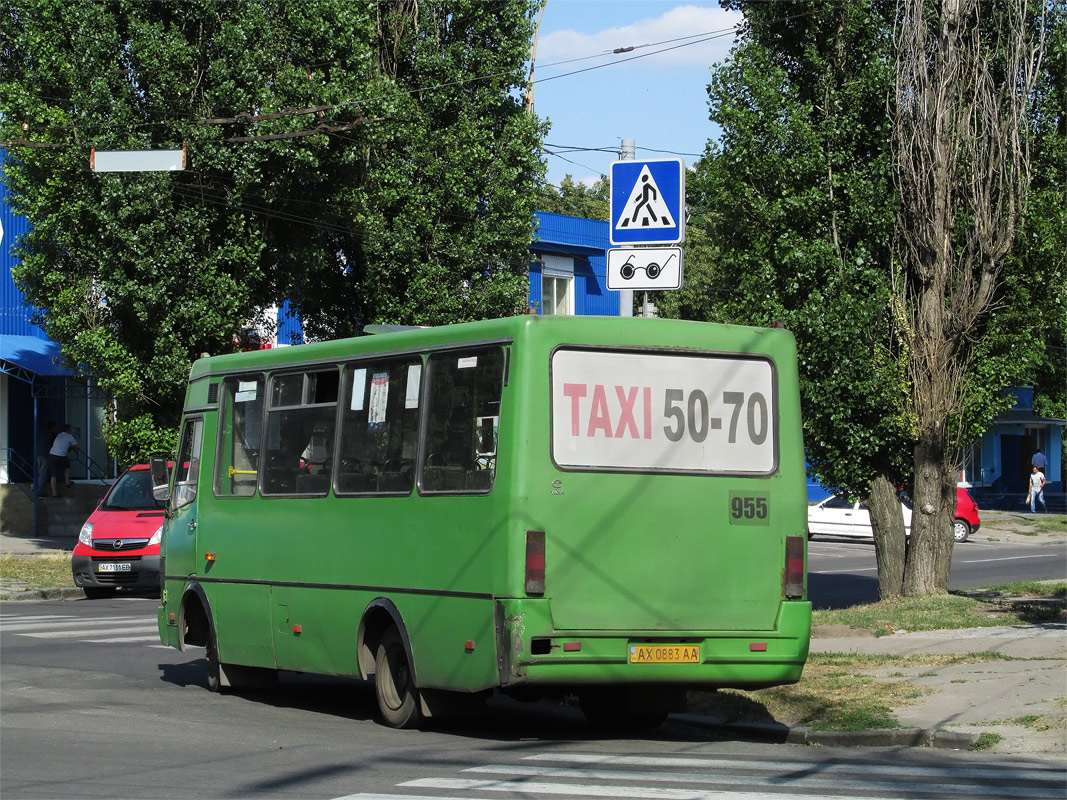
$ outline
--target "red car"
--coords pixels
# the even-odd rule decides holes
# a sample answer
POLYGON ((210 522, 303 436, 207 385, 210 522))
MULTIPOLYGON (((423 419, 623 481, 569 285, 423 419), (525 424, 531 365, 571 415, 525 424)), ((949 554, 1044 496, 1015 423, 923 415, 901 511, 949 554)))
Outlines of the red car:
POLYGON ((156 501, 153 496, 152 477, 148 465, 140 464, 132 467, 120 476, 82 527, 72 558, 72 572, 75 585, 82 588, 87 598, 94 599, 109 597, 119 588, 147 589, 159 587, 160 543, 164 518, 165 501, 156 501))
POLYGON ((954 537, 957 542, 967 541, 970 534, 978 530, 980 525, 979 510, 976 503, 965 488, 958 486, 956 492, 957 499, 955 512, 954 529, 954 537))

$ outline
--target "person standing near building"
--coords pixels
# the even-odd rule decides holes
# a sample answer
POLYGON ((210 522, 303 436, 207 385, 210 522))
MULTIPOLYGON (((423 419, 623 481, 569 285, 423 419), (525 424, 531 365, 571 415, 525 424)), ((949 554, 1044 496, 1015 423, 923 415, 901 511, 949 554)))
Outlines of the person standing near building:
POLYGON ((1030 477, 1030 509, 1032 513, 1036 513, 1036 505, 1039 500, 1041 505, 1047 514, 1047 507, 1043 497, 1043 491, 1046 481, 1044 474, 1036 465, 1032 467, 1032 473, 1030 477))
POLYGON ((64 487, 70 488, 73 484, 70 480, 70 464, 68 456, 70 449, 78 450, 78 444, 72 433, 72 427, 68 422, 56 437, 49 452, 50 468, 51 473, 50 484, 53 497, 59 497, 57 486, 57 477, 62 469, 64 487))

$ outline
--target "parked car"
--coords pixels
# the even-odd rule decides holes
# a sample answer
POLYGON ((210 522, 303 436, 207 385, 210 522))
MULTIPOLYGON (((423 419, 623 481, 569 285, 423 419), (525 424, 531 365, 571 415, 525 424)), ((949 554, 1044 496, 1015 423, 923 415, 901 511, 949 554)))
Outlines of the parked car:
POLYGON ((151 472, 148 465, 140 464, 132 467, 120 476, 82 527, 71 559, 74 584, 82 588, 87 598, 93 599, 109 597, 119 588, 159 588, 160 543, 164 518, 164 502, 153 499, 151 472))
MULTIPOLYGON (((853 502, 842 496, 834 496, 808 507, 808 539, 816 535, 837 536, 860 538, 874 538, 868 507, 862 502, 853 502)), ((966 541, 973 532, 978 530, 980 523, 977 505, 964 487, 957 487, 957 498, 953 533, 956 542, 966 541)), ((912 510, 906 497, 901 499, 906 534, 910 535, 912 510)))

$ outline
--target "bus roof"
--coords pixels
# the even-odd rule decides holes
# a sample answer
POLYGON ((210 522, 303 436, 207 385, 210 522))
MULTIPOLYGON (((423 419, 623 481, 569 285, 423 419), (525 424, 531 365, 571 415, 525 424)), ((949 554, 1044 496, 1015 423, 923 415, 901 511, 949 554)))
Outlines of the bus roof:
POLYGON ((297 363, 336 360, 367 354, 439 347, 469 342, 517 339, 535 331, 560 340, 569 340, 577 344, 587 343, 649 346, 650 339, 670 349, 681 348, 708 349, 709 338, 722 339, 718 347, 733 352, 773 353, 787 341, 793 346, 793 336, 785 330, 655 318, 588 316, 521 315, 510 317, 440 326, 408 329, 349 338, 284 347, 207 357, 195 361, 190 372, 190 381, 216 373, 252 369, 265 369, 297 363))

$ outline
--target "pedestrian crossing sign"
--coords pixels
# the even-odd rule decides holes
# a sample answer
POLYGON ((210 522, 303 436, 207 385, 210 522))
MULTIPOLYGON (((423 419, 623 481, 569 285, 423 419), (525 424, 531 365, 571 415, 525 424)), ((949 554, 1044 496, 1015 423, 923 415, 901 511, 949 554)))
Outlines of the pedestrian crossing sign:
POLYGON ((617 161, 612 163, 610 181, 610 242, 616 245, 678 243, 684 240, 685 215, 684 200, 684 182, 685 166, 681 158, 643 161, 617 161))

